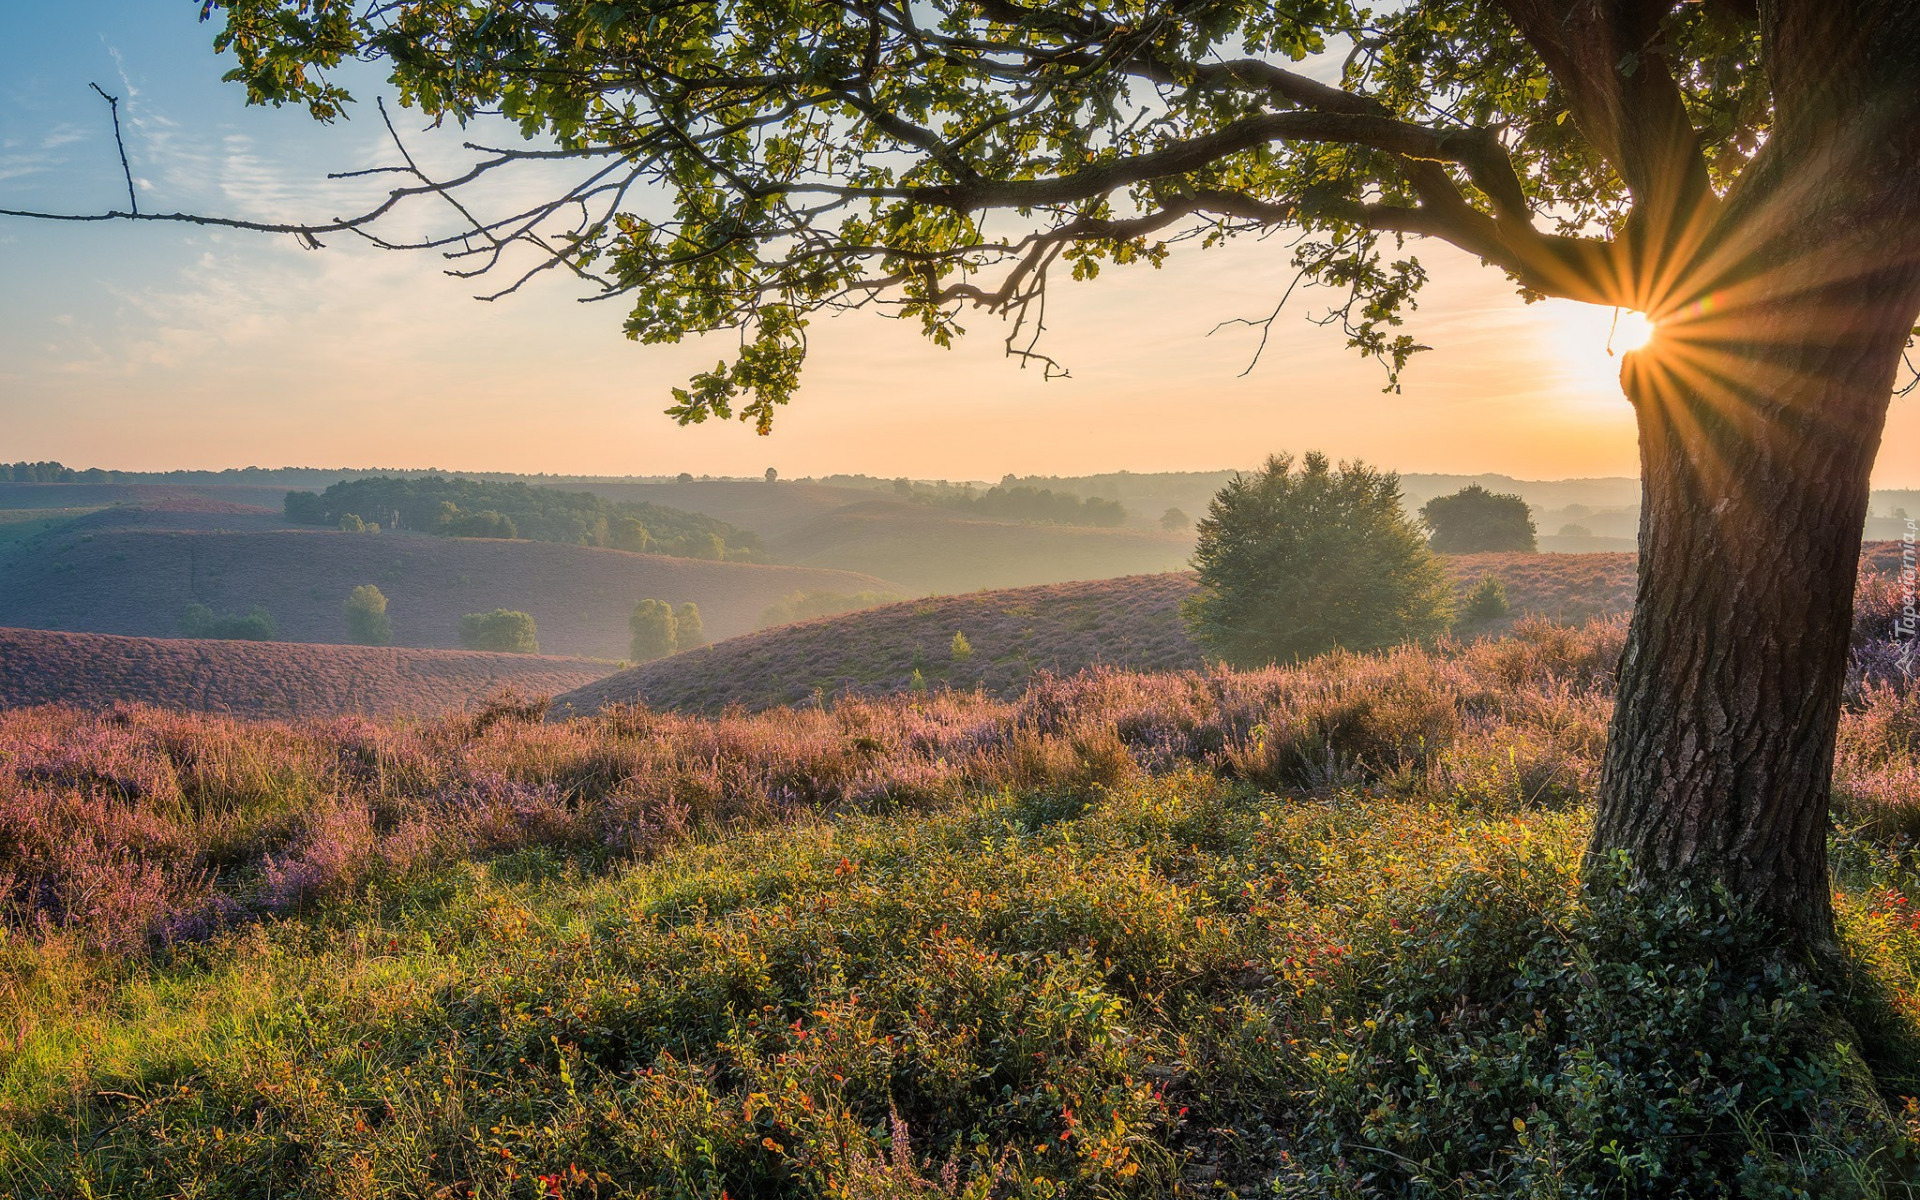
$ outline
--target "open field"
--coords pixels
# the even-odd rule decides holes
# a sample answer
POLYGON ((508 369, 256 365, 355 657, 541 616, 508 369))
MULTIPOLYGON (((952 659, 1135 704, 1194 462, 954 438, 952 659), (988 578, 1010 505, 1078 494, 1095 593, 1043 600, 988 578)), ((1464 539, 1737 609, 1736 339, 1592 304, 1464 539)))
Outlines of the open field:
POLYGON ((1622 630, 1617 618, 1444 649, 1328 658, 1280 670, 1054 678, 1009 701, 953 693, 709 719, 628 710, 554 725, 510 708, 406 728, 362 720, 254 724, 141 710, 0 712, 0 1193, 25 1196, 820 1196, 1277 1194, 1286 1196, 1632 1194, 1650 1171, 1666 1195, 1709 1195, 1724 1179, 1757 1176, 1822 1197, 1896 1192, 1920 1148, 1920 1123, 1901 1097, 1920 1093, 1920 878, 1902 849, 1920 829, 1920 696, 1859 685, 1850 690, 1836 779, 1836 907, 1852 983, 1823 994, 1750 923, 1711 901, 1666 908, 1576 880, 1622 630))
POLYGON ((524 697, 548 696, 578 687, 613 670, 613 664, 591 660, 522 655, 286 643, 137 638, 0 628, 0 709, 49 703, 98 710, 125 703, 142 703, 170 709, 260 718, 324 717, 350 714, 419 718, 445 714, 488 700, 506 689, 524 697))
MULTIPOLYGON (((889 694, 907 690, 917 669, 928 686, 975 689, 1006 697, 1023 689, 1034 671, 1069 673, 1097 665, 1153 671, 1193 669, 1202 664, 1200 651, 1187 635, 1178 608, 1196 586, 1190 573, 1166 573, 929 598, 761 631, 612 675, 556 700, 556 713, 596 710, 603 704, 643 698, 650 706, 713 713, 735 703, 756 709, 806 700, 813 694, 889 694), (949 646, 956 631, 964 634, 973 652, 955 661, 949 646)), ((1568 622, 1629 611, 1633 601, 1634 555, 1563 555, 1504 553, 1447 557, 1444 561, 1464 592, 1489 573, 1504 580, 1514 613, 1568 622)), ((1510 620, 1464 630, 1469 635, 1505 630, 1510 620)))
POLYGON ((699 604, 711 637, 751 631, 764 608, 790 592, 888 590, 884 581, 835 571, 703 561, 548 543, 303 530, 175 532, 133 528, 88 533, 63 531, 41 538, 0 567, 0 625, 156 637, 175 636, 179 612, 195 601, 225 612, 267 606, 284 640, 314 642, 346 641, 342 604, 353 587, 373 583, 387 596, 398 646, 457 649, 460 615, 501 607, 529 612, 536 618, 544 652, 620 660, 628 653, 628 614, 642 597, 699 604))

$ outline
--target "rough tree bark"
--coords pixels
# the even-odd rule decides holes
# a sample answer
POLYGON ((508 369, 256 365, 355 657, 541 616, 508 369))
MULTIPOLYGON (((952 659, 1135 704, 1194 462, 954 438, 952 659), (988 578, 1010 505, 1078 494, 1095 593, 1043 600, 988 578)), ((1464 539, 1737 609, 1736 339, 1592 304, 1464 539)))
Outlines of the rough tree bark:
POLYGON ((1637 602, 1621 669, 1591 852, 1629 851, 1638 872, 1658 880, 1716 880, 1809 946, 1829 945, 1833 931, 1826 849, 1832 769, 1869 478, 1904 349, 1920 315, 1920 2, 1869 0, 1854 5, 1761 5, 1778 116, 1772 144, 1724 203, 1692 225, 1700 235, 1666 239, 1678 254, 1638 258, 1660 266, 1652 297, 1664 322, 1652 345, 1628 358, 1621 380, 1639 419, 1643 490, 1637 602))

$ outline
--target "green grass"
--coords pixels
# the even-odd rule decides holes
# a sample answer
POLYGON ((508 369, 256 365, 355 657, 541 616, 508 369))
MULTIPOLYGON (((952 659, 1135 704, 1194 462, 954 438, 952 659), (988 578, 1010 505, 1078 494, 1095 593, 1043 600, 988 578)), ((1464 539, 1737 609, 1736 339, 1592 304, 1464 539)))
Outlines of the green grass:
POLYGON ((1884 1087, 1910 1086, 1920 935, 1904 907, 1920 881, 1894 852, 1842 838, 1839 907, 1858 978, 1850 992, 1821 992, 1795 964, 1751 949, 1762 937, 1711 895, 1650 907, 1623 893, 1578 889, 1584 812, 1366 798, 1287 800, 1197 774, 1100 789, 991 796, 937 812, 820 819, 683 846, 648 864, 592 869, 549 848, 466 862, 156 958, 93 958, 59 935, 0 944, 0 1194, 11 1196, 780 1196, 1437 1195, 1908 1195, 1917 1111, 1859 1082, 1859 1059, 1834 1040, 1836 1012, 1855 1021, 1884 1087))
POLYGON ((91 507, 57 509, 0 509, 0 548, 14 545, 61 526, 77 518, 99 510, 91 507))

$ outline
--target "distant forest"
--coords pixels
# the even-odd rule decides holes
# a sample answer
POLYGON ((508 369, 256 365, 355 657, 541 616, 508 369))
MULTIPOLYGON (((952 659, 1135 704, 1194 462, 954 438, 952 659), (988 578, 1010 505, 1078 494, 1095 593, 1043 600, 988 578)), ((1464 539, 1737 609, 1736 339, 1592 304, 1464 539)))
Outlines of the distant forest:
POLYGON ((593 494, 530 486, 520 482, 497 482, 435 475, 416 478, 374 477, 333 484, 322 492, 290 491, 285 500, 286 517, 294 523, 356 529, 369 524, 439 535, 514 538, 732 561, 767 561, 765 546, 757 535, 712 517, 645 502, 615 502, 593 494))
POLYGON ((992 488, 982 494, 967 490, 912 494, 914 499, 993 518, 1115 528, 1125 522, 1128 510, 1116 501, 1095 497, 1083 498, 1063 492, 1018 486, 992 488))

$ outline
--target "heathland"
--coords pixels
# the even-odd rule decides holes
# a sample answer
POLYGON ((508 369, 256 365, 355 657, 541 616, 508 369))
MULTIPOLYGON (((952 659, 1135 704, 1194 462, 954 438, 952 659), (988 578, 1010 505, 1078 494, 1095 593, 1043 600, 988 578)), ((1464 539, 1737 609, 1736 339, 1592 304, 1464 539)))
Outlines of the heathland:
POLYGON ((765 608, 793 590, 855 592, 889 586, 869 576, 812 568, 714 561, 527 540, 449 538, 387 531, 377 535, 288 527, 272 513, 113 508, 62 525, 19 546, 0 570, 0 625, 156 637, 177 635, 181 611, 197 602, 225 612, 267 607, 285 640, 341 643, 348 639, 341 606, 354 586, 374 584, 388 597, 396 645, 457 649, 462 614, 501 608, 529 612, 537 621, 543 650, 617 660, 627 652, 627 616, 640 596, 698 604, 714 637, 751 630, 765 608))
POLYGON ((612 671, 616 665, 602 660, 484 652, 246 641, 166 639, 0 628, 0 709, 53 704, 85 709, 105 709, 129 702, 196 712, 259 718, 327 717, 347 714, 415 718, 438 716, 480 705, 504 692, 541 697, 577 688, 612 671))
MULTIPOLYGON (((605 677, 557 699, 557 713, 589 712, 609 703, 643 701, 651 707, 713 713, 735 704, 753 710, 851 693, 875 695, 908 691, 916 686, 982 690, 1006 698, 1018 693, 1036 671, 1069 674, 1095 665, 1155 672, 1200 668, 1203 656, 1183 624, 1179 605, 1195 591, 1194 577, 1183 572, 977 592, 904 602, 752 633, 605 677), (966 648, 956 657, 951 642, 961 634, 966 648)), ((1489 575, 1503 582, 1511 609, 1510 617, 1462 624, 1460 637, 1503 633, 1520 616, 1571 622, 1629 611, 1633 598, 1634 556, 1626 554, 1509 554, 1449 555, 1444 561, 1463 597, 1489 575)))
MULTIPOLYGON (((1834 849, 1845 986, 1828 992, 1785 959, 1740 957, 1757 933, 1712 893, 1661 906, 1577 878, 1623 624, 1617 616, 1573 627, 1522 621, 1507 637, 1261 670, 1045 676, 1011 699, 941 692, 706 718, 625 708, 558 724, 513 704, 421 724, 240 722, 139 708, 1 712, 0 1191, 15 1195, 377 1196, 1148 1195, 1709 1195, 1738 1180, 1745 1194, 1887 1195, 1920 1151, 1920 924, 1912 858, 1920 699, 1864 645, 1841 732, 1834 849)), ((1870 588, 1861 629, 1879 628, 1891 593, 1870 588)))

